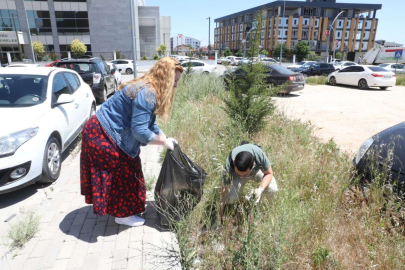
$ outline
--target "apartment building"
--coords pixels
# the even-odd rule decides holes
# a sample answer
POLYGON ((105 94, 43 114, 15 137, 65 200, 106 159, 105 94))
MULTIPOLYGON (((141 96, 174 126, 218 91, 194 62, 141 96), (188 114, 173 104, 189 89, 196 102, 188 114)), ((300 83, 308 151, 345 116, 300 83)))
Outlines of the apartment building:
POLYGON ((181 45, 185 45, 190 46, 194 49, 199 49, 201 46, 201 41, 197 39, 194 38, 181 35, 177 35, 179 36, 171 37, 170 41, 171 45, 170 47, 173 52, 177 46, 181 45))
MULTIPOLYGON (((20 59, 23 54, 32 59, 31 47, 30 42, 39 41, 45 46, 45 51, 49 52, 54 51, 62 57, 68 57, 69 46, 73 39, 78 39, 85 44, 89 55, 98 56, 102 55, 107 58, 111 58, 114 51, 118 50, 128 58, 132 58, 131 18, 130 9, 130 1, 124 0, 0 0, 0 57, 2 61, 8 57, 12 59, 20 59)), ((156 48, 163 42, 170 47, 170 17, 161 17, 158 6, 146 6, 145 0, 133 0, 135 8, 135 25, 138 57, 146 56, 151 57, 156 53, 156 48)))
MULTIPOLYGON (((309 0, 305 1, 276 1, 236 13, 215 19, 216 26, 215 31, 215 50, 223 50, 228 48, 234 52, 244 48, 245 40, 249 41, 248 33, 254 26, 257 31, 261 31, 261 46, 270 52, 274 50, 277 44, 284 42, 291 50, 300 41, 307 41, 312 51, 325 56, 327 48, 327 38, 330 42, 329 51, 335 50, 347 53, 353 59, 359 54, 363 54, 374 46, 378 24, 377 11, 382 8, 382 4, 368 4, 338 3, 334 0, 309 0), (263 22, 261 26, 257 26, 256 15, 262 11, 263 22), (327 35, 331 25, 336 16, 344 11, 335 21, 332 27, 333 31, 327 35)), ((245 47, 249 47, 248 41, 245 47)))

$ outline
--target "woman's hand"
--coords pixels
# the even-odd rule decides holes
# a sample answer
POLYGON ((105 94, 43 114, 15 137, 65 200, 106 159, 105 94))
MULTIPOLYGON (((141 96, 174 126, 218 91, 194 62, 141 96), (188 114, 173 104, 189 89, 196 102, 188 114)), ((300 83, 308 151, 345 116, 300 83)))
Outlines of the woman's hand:
POLYGON ((174 144, 178 144, 176 140, 173 138, 167 138, 164 144, 164 146, 168 149, 173 151, 174 149, 174 144))

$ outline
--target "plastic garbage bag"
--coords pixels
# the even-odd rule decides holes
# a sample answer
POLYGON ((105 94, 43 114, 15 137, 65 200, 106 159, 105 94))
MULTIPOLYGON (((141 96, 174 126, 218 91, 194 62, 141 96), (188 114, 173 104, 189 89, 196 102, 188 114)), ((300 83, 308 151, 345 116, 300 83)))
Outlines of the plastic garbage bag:
POLYGON ((158 218, 161 226, 169 226, 173 221, 177 221, 188 214, 200 200, 203 193, 203 187, 206 176, 206 172, 199 166, 189 159, 181 150, 179 145, 175 144, 173 151, 169 150, 167 151, 155 188, 155 199, 157 206, 158 218))

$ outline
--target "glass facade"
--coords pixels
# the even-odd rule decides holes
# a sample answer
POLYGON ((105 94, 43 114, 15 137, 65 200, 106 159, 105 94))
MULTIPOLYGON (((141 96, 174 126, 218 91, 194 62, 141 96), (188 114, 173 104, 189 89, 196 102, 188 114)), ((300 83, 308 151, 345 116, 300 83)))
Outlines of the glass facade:
POLYGON ((58 35, 88 35, 90 34, 88 16, 88 11, 55 11, 55 18, 56 16, 58 35))
POLYGON ((0 31, 20 31, 20 27, 18 15, 16 10, 6 9, 1 9, 0 12, 0 31), (14 21, 13 19, 14 16, 14 21))
POLYGON ((31 33, 31 35, 52 35, 52 32, 51 23, 49 11, 29 10, 26 11, 30 29, 31 33))

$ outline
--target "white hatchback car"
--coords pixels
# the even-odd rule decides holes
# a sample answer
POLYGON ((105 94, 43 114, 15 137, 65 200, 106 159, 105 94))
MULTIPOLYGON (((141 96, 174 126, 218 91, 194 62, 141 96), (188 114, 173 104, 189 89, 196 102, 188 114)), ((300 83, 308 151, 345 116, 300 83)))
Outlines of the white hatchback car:
POLYGON ((116 83, 117 86, 121 84, 122 82, 122 76, 115 64, 111 63, 107 63, 107 64, 110 68, 112 74, 114 75, 116 83))
POLYGON ((132 74, 133 72, 133 67, 134 65, 133 60, 122 59, 119 59, 111 61, 111 63, 115 64, 118 69, 119 72, 121 73, 132 74))
POLYGON ((217 71, 217 66, 208 64, 201 61, 196 60, 192 60, 190 61, 186 61, 181 63, 181 66, 185 69, 187 69, 189 65, 190 67, 194 72, 199 73, 216 73, 217 71))
POLYGON ((349 85, 354 85, 364 90, 370 87, 378 87, 383 90, 385 90, 389 87, 395 86, 396 82, 396 75, 392 72, 385 69, 381 67, 375 66, 355 65, 357 66, 350 66, 338 71, 333 72, 328 75, 328 82, 332 85, 342 84, 349 85))
POLYGON ((76 72, 70 70, 50 67, 26 68, 0 69, 0 121, 1 125, 0 134, 0 194, 13 191, 34 183, 38 181, 46 183, 51 183, 57 180, 61 171, 62 153, 79 134, 89 117, 95 114, 96 108, 96 103, 90 87, 76 72))

